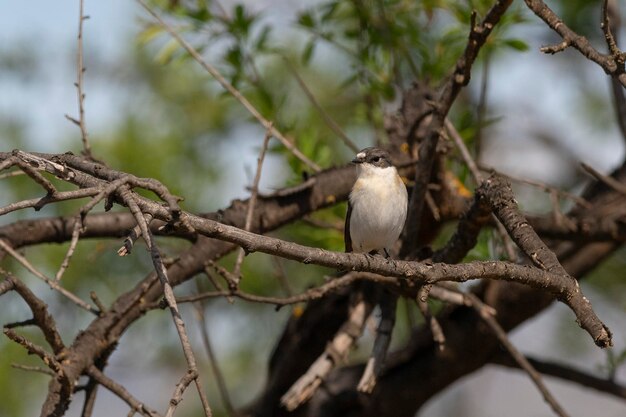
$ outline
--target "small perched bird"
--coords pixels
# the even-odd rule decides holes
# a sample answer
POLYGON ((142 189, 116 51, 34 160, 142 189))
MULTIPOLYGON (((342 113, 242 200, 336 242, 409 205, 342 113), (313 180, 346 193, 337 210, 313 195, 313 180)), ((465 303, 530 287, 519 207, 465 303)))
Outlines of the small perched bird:
POLYGON ((407 214, 408 197, 406 188, 396 169, 391 163, 388 152, 380 148, 370 147, 360 151, 352 161, 356 165, 357 173, 357 179, 350 194, 344 234, 344 238, 347 252, 363 252, 372 254, 384 252, 385 257, 389 257, 389 251, 400 235, 404 226, 407 214))

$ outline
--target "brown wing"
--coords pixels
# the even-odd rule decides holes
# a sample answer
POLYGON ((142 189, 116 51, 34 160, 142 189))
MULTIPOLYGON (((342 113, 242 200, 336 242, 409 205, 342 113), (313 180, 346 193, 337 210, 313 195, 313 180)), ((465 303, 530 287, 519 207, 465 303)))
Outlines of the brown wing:
POLYGON ((352 243, 350 232, 350 221, 352 209, 351 203, 348 200, 348 207, 347 211, 345 224, 344 229, 344 236, 345 252, 353 252, 352 243))

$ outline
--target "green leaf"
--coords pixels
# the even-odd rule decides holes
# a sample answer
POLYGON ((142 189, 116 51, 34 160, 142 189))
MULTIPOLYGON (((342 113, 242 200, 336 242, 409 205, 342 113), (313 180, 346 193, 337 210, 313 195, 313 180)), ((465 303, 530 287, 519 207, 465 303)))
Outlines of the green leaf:
POLYGON ((331 18, 332 18, 339 5, 339 1, 336 1, 322 6, 321 8, 322 14, 321 18, 322 22, 326 22, 331 18))
POLYGON ((259 51, 261 51, 265 50, 266 43, 272 28, 268 25, 265 25, 261 31, 254 45, 255 49, 259 51))
POLYGON ((163 32, 163 28, 159 25, 155 24, 147 26, 144 30, 140 32, 137 38, 140 45, 147 44, 163 32))
POLYGON ((236 5, 233 18, 229 25, 230 31, 234 34, 238 34, 244 38, 248 36, 250 28, 256 17, 247 14, 243 5, 236 5))
POLYGON ((234 45, 233 47, 229 48, 225 55, 225 61, 232 65, 237 70, 241 69, 242 65, 242 54, 239 45, 234 45))
POLYGON ((315 40, 313 37, 307 44, 302 54, 302 55, 301 59, 303 64, 308 65, 312 57, 316 44, 315 40))
POLYGON ((306 28, 313 29, 316 25, 315 19, 310 11, 303 11, 298 18, 298 24, 306 28))
POLYGON ((177 40, 172 39, 166 43, 164 47, 160 50, 156 56, 155 60, 161 64, 165 64, 169 62, 173 59, 174 54, 181 48, 177 40))
POLYGON ((519 39, 515 39, 511 38, 512 39, 504 39, 503 41, 504 45, 508 46, 509 47, 518 51, 524 52, 529 50, 529 45, 525 42, 519 39))

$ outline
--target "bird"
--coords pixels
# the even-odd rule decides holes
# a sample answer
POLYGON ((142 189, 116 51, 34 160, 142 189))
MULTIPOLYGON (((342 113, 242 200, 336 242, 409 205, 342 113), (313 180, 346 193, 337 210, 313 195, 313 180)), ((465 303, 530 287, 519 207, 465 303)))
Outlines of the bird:
POLYGON ((359 151, 351 162, 356 165, 357 177, 349 196, 348 207, 344 232, 344 240, 347 252, 357 252, 371 254, 379 254, 389 258, 389 252, 399 237, 403 229, 407 214, 408 196, 406 187, 390 159, 389 153, 383 149, 375 147, 369 147, 359 151))

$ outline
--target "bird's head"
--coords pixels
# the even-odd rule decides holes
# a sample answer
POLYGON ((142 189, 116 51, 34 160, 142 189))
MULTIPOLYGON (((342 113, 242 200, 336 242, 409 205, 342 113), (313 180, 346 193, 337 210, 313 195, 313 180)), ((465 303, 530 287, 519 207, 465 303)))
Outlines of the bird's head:
POLYGON ((358 152, 355 158, 351 162, 357 165, 357 172, 360 176, 363 173, 367 173, 372 174, 380 170, 392 167, 390 157, 388 152, 382 149, 374 147, 369 147, 358 152))

